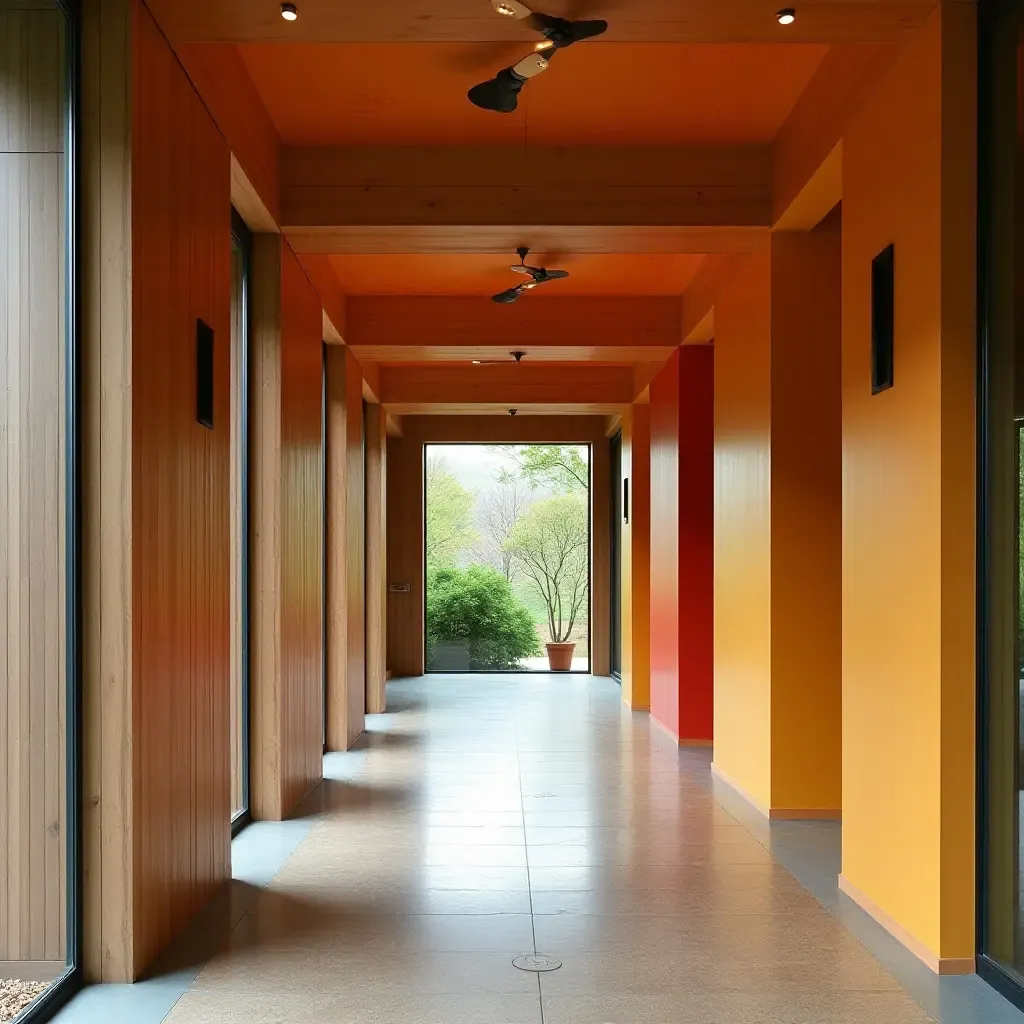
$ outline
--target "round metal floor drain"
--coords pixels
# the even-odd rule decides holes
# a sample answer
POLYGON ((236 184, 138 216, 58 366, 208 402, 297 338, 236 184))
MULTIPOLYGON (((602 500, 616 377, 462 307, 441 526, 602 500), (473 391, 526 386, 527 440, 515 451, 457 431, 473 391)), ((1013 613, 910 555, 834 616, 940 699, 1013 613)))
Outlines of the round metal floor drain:
POLYGON ((545 954, 536 953, 521 956, 513 960, 513 965, 520 970, 532 972, 546 972, 556 970, 562 966, 562 962, 556 958, 545 954))

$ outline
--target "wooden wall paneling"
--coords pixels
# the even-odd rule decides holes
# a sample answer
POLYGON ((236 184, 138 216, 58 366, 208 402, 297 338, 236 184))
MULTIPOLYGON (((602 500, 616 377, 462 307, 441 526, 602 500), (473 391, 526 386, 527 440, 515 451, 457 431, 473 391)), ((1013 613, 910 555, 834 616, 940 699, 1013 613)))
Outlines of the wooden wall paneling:
POLYGON ((347 455, 347 548, 346 553, 348 588, 348 635, 347 640, 348 662, 348 688, 347 746, 351 746, 363 731, 366 706, 366 660, 365 603, 366 599, 365 494, 365 449, 362 378, 359 366, 351 352, 346 349, 347 455))
POLYGON ((229 755, 230 577, 229 544, 230 420, 230 157, 228 148, 152 19, 141 5, 137 8, 132 99, 132 564, 132 750, 133 808, 131 977, 137 977, 230 876, 230 759, 229 755), (214 424, 212 431, 196 421, 195 334, 198 317, 215 331, 214 424))
POLYGON ((84 257, 81 262, 82 334, 82 605, 91 609, 82 637, 84 765, 83 834, 84 872, 84 971, 89 981, 127 981, 132 975, 132 854, 133 836, 131 771, 132 722, 131 661, 132 656, 131 489, 133 435, 131 388, 131 109, 134 0, 104 0, 83 5, 81 126, 82 230, 84 257))
POLYGON ((319 301, 290 249, 275 235, 254 235, 252 279, 251 498, 251 772, 253 817, 281 820, 322 775, 322 721, 322 500, 320 400, 321 378, 321 311, 319 301))
POLYGON ((254 819, 277 819, 283 815, 281 800, 281 657, 280 644, 282 604, 280 592, 281 528, 281 498, 280 494, 282 374, 281 339, 281 237, 274 235, 256 235, 252 238, 251 358, 250 451, 250 637, 250 760, 251 808, 254 819))
POLYGON ((388 594, 387 599, 387 666, 395 676, 416 676, 424 673, 424 653, 423 442, 420 437, 394 436, 387 439, 387 518, 386 545, 388 594), (390 586, 408 586, 407 590, 391 591, 390 586))
POLYGON ((10 797, 0 804, 0 976, 55 978, 64 970, 66 909, 65 898, 65 580, 64 396, 65 386, 64 200, 65 196, 64 21, 57 9, 0 11, 0 190, 0 322, 7 328, 0 336, 0 553, 0 647, 5 651, 0 678, 0 790, 10 797))
POLYGON ((320 301, 292 251, 285 245, 282 260, 282 456, 283 516, 281 582, 282 608, 282 671, 285 748, 282 757, 284 768, 284 809, 287 813, 322 777, 323 734, 323 634, 323 483, 322 460, 322 313, 320 301))
POLYGON ((327 618, 325 691, 326 695, 326 743, 328 750, 345 750, 348 746, 348 583, 347 549, 348 545, 348 503, 347 492, 348 470, 348 438, 346 390, 347 354, 343 347, 330 345, 325 348, 326 372, 326 539, 326 580, 327 618))
POLYGON ((366 419, 366 576, 366 711, 377 715, 386 709, 386 635, 387 575, 386 552, 386 418, 383 407, 378 404, 368 404, 366 419))

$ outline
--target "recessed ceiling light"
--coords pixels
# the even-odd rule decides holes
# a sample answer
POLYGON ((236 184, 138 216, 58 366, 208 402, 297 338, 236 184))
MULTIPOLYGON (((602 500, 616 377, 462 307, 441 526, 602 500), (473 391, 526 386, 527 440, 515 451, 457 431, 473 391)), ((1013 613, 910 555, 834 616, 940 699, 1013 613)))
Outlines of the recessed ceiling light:
POLYGON ((281 15, 283 19, 290 22, 297 20, 298 12, 296 5, 292 3, 283 3, 281 6, 281 15))
POLYGON ((796 19, 796 12, 794 8, 786 8, 778 11, 777 14, 777 19, 780 25, 788 26, 794 23, 796 19))

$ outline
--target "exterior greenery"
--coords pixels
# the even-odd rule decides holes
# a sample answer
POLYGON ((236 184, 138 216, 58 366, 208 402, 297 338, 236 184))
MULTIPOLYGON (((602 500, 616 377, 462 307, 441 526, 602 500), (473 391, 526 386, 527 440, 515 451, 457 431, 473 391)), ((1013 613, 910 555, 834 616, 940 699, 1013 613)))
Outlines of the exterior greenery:
POLYGON ((487 566, 473 565, 466 569, 435 567, 427 572, 427 667, 433 667, 435 647, 441 643, 456 643, 468 649, 470 669, 507 670, 518 668, 523 659, 539 655, 542 651, 530 611, 517 600, 508 581, 501 572, 487 566))
POLYGON ((589 524, 585 497, 579 493, 571 493, 538 501, 531 506, 511 531, 508 547, 514 561, 543 603, 546 612, 548 633, 552 643, 563 643, 570 640, 577 619, 588 595, 589 524))

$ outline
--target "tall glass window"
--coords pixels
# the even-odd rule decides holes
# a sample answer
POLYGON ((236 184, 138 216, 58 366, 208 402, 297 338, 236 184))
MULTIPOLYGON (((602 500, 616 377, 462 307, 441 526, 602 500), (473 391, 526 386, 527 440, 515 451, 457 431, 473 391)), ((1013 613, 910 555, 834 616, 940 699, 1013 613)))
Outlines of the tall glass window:
POLYGON ((0 0, 0 983, 0 1020, 28 1010, 29 1018, 47 1011, 77 979, 79 913, 77 729, 77 583, 73 280, 73 103, 75 24, 58 0, 0 0))
POLYGON ((249 435, 249 347, 248 324, 250 234, 240 217, 232 210, 231 287, 231 501, 231 631, 231 770, 233 831, 237 831, 250 820, 249 779, 249 601, 248 557, 249 537, 248 445, 249 435))

